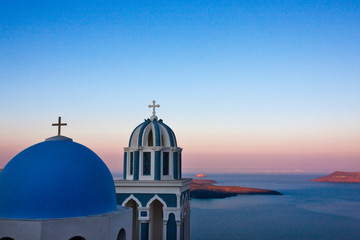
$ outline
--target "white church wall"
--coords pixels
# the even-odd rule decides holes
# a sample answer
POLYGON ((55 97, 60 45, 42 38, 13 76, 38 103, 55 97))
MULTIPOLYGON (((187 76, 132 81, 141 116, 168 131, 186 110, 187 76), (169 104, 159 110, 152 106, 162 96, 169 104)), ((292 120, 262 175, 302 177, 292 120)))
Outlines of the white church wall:
POLYGON ((36 240, 37 239, 41 240, 41 223, 38 221, 28 221, 10 220, 0 219, 0 239, 4 237, 10 237, 16 240, 27 240, 32 239, 36 240), (21 229, 21 231, 18 230, 21 229))
POLYGON ((120 209, 108 214, 83 217, 58 219, 38 220, 8 220, 0 219, 0 238, 5 237, 10 237, 16 240, 63 240, 67 240, 75 236, 80 236, 88 240, 96 240, 100 239, 105 240, 116 240, 120 230, 123 228, 128 236, 131 236, 132 226, 132 209, 120 207, 120 209))

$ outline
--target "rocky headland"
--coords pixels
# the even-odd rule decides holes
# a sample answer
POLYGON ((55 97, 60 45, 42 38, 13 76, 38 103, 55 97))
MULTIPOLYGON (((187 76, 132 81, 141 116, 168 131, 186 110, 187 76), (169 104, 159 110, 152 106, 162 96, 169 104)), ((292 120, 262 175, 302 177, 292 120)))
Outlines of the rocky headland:
POLYGON ((230 197, 238 195, 252 195, 256 194, 269 195, 282 195, 281 193, 276 191, 270 190, 251 188, 236 186, 220 186, 214 185, 216 181, 209 179, 194 179, 190 185, 190 194, 192 198, 199 198, 203 199, 216 198, 223 198, 230 197))
POLYGON ((343 183, 360 183, 360 172, 349 172, 335 171, 329 175, 317 178, 309 181, 320 182, 324 182, 343 183))

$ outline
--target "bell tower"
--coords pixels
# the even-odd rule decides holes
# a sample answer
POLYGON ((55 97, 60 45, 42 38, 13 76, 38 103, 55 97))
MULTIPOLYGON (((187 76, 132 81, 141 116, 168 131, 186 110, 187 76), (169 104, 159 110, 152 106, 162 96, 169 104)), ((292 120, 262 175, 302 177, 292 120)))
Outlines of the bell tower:
POLYGON ((152 105, 147 106, 153 109, 152 116, 137 126, 131 134, 128 147, 124 147, 123 180, 116 180, 115 183, 118 204, 133 209, 133 223, 132 240, 186 240, 190 239, 190 197, 189 188, 191 180, 182 178, 181 168, 182 156, 181 158, 182 148, 178 147, 175 135, 171 128, 164 123, 162 119, 158 120, 155 109, 161 106, 154 101, 152 105))

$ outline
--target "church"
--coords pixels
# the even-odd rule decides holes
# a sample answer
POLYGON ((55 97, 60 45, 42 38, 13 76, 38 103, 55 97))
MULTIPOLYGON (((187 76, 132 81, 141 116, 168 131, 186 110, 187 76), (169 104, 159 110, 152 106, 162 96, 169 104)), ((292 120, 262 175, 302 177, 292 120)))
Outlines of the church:
POLYGON ((58 135, 51 137, 24 150, 11 159, 0 173, 0 240, 93 240, 97 239, 108 240, 190 240, 190 201, 189 188, 191 180, 182 178, 181 169, 181 148, 177 146, 175 134, 164 122, 155 115, 155 108, 160 106, 154 102, 149 107, 153 108, 152 116, 136 127, 131 134, 128 146, 124 148, 123 171, 123 179, 114 181, 110 171, 100 157, 90 149, 74 141, 70 138, 61 135, 61 127, 66 125, 59 116, 58 123, 52 125, 58 127, 58 135))

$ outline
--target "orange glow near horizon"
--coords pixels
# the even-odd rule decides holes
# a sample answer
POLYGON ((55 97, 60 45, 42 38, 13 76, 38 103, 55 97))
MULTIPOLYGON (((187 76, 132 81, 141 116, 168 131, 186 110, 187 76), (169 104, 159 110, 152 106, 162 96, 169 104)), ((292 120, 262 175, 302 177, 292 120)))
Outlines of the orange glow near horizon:
MULTIPOLYGON (((190 171, 191 172, 209 172, 213 171, 220 172, 305 172, 341 170, 348 171, 360 171, 360 166, 359 162, 360 158, 359 139, 354 138, 342 139, 318 139, 314 138, 305 140, 294 139, 286 141, 282 140, 256 139, 245 138, 237 142, 230 138, 225 141, 216 141, 206 137, 202 140, 185 136, 178 142, 179 146, 183 148, 183 166, 184 172, 190 171)), ((122 136, 112 137, 110 133, 107 138, 88 138, 81 136, 73 140, 90 148, 99 155, 113 172, 121 172, 123 163, 123 147, 127 146, 128 142, 122 136)), ((0 146, 0 168, 4 167, 7 162, 18 153, 24 149, 34 144, 29 144, 34 139, 26 139, 19 142, 12 141, 0 146)))
MULTIPOLYGON (((178 146, 183 148, 183 164, 184 172, 200 170, 204 172, 212 171, 225 172, 305 172, 341 170, 360 171, 360 148, 360 137, 355 132, 343 131, 340 135, 337 131, 319 133, 311 135, 311 131, 300 133, 299 131, 275 134, 266 131, 262 132, 256 131, 226 131, 219 133, 212 131, 205 131, 201 129, 197 131, 174 129, 177 138, 178 146)), ((80 128, 68 135, 73 137, 74 141, 83 144, 99 155, 113 172, 121 172, 123 164, 123 148, 128 145, 128 139, 131 131, 125 128, 114 131, 104 128, 96 129, 89 134, 80 128)), ((34 139, 29 133, 18 139, 15 134, 10 137, 0 147, 0 168, 4 167, 7 162, 18 153, 28 147, 44 140, 34 139)), ((47 135, 43 131, 41 135, 47 135)))

